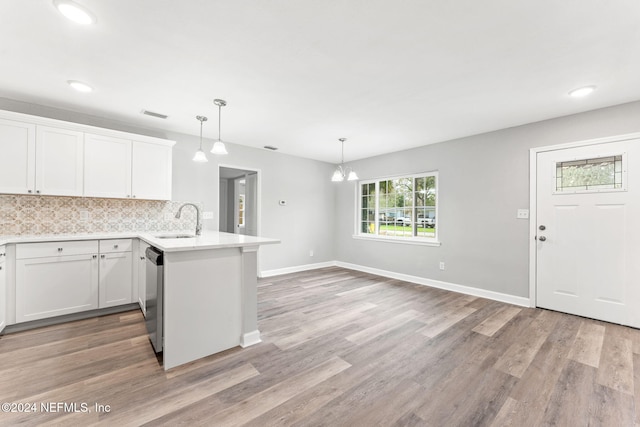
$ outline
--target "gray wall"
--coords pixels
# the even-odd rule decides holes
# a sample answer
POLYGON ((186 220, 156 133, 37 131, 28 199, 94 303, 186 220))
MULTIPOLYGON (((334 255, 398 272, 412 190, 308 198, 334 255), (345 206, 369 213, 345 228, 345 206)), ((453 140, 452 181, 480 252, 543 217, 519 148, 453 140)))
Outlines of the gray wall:
MULTIPOLYGON (((257 169, 261 170, 261 224, 260 235, 280 239, 282 244, 265 246, 260 249, 260 271, 269 270, 334 260, 333 245, 333 218, 335 200, 333 187, 330 181, 333 166, 322 162, 304 159, 262 149, 258 149, 232 144, 227 145, 229 155, 217 158, 208 152, 210 162, 198 165, 191 160, 199 144, 199 137, 136 127, 125 123, 65 110, 0 98, 0 109, 35 115, 107 128, 176 140, 173 155, 173 199, 177 201, 202 202, 205 211, 214 211, 214 219, 204 221, 205 229, 218 230, 218 210, 219 200, 218 161, 223 164, 241 168, 257 169), (278 204, 278 199, 287 199, 288 205, 283 207, 278 204), (310 249, 314 250, 314 257, 309 256, 310 249)), ((205 149, 210 149, 214 141, 205 139, 205 149)))
MULTIPOLYGON (((333 165, 229 143, 229 155, 220 159, 223 165, 261 170, 261 235, 281 239, 282 244, 263 247, 260 251, 262 271, 335 260, 524 297, 528 297, 528 221, 515 219, 517 208, 529 208, 529 148, 636 132, 640 132, 640 102, 627 104, 446 142, 350 163, 362 179, 437 170, 439 174, 439 215, 437 219, 442 247, 429 247, 353 239, 354 226, 355 184, 330 182, 333 165), (438 270, 438 261, 446 261, 446 271, 438 270), (278 206, 279 199, 287 199, 287 206, 278 206), (309 257, 309 250, 314 250, 315 257, 309 257)), ((156 129, 143 129, 93 116, 0 98, 0 108, 13 111, 178 140, 174 153, 173 195, 175 200, 202 202, 205 210, 215 212, 214 220, 205 220, 206 229, 218 229, 218 188, 217 161, 212 154, 208 164, 196 164, 190 160, 198 145, 198 137, 160 132, 156 129)), ((211 146, 212 140, 206 140, 206 148, 211 146)))
POLYGON ((335 243, 336 259, 350 263, 524 297, 528 297, 528 220, 515 219, 518 208, 529 208, 529 148, 636 132, 640 132, 640 102, 617 106, 422 147, 350 163, 361 179, 365 179, 429 171, 439 171, 439 205, 437 222, 441 247, 419 246, 353 239, 354 228, 355 184, 339 185, 336 196, 336 220, 337 233, 335 243), (446 271, 439 270, 439 261, 445 261, 446 271))

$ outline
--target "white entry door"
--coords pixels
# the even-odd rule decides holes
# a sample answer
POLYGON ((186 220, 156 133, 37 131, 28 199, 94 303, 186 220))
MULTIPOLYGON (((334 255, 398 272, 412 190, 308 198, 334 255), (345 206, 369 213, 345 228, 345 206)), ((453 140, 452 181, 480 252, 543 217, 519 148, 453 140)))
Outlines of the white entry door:
POLYGON ((537 153, 537 213, 536 306, 640 328, 640 140, 629 140, 537 153))

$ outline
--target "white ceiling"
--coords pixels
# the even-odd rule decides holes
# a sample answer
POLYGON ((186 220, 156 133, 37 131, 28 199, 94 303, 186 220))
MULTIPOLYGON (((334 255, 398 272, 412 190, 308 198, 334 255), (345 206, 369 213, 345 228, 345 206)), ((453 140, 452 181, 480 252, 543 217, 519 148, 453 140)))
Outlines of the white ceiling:
POLYGON ((223 0, 76 0, 98 16, 95 26, 76 26, 57 12, 51 1, 3 0, 0 4, 0 96, 95 115, 143 127, 199 135, 198 114, 210 117, 204 128, 205 138, 217 137, 217 109, 211 101, 220 97, 229 103, 222 111, 222 138, 228 142, 257 147, 275 145, 284 153, 336 163, 340 161, 340 137, 346 137, 345 156, 347 161, 640 99, 640 2, 636 0, 595 1, 575 0, 498 1, 458 0, 447 1, 419 0, 223 0), (585 99, 568 98, 567 91, 585 85, 597 85, 598 90, 585 99), (91 95, 74 92, 65 82, 70 79, 87 82, 96 89, 91 95), (169 115, 164 121, 139 114, 144 109, 169 115))

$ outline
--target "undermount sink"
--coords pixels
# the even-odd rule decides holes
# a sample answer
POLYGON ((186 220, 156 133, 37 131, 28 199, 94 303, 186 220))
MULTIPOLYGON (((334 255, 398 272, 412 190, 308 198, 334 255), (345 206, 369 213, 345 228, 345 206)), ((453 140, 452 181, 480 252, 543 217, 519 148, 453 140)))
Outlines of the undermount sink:
POLYGON ((193 238, 197 237, 195 235, 185 234, 167 234, 163 235, 157 235, 154 237, 161 239, 174 239, 189 238, 193 238))

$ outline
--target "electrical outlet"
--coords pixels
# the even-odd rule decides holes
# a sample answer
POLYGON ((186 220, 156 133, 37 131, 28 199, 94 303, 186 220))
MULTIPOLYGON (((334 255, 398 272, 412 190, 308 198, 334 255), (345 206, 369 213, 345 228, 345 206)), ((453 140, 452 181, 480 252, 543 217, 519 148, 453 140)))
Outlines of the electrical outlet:
POLYGON ((85 210, 83 210, 79 212, 80 216, 80 220, 83 221, 88 221, 89 217, 89 212, 85 210))
POLYGON ((312 250, 309 251, 309 256, 312 257, 314 256, 314 251, 312 250))
POLYGON ((209 211, 210 212, 203 212, 203 219, 213 219, 214 217, 214 213, 209 211))
POLYGON ((529 217, 529 210, 527 209, 518 209, 517 212, 517 218, 520 219, 528 219, 529 217))
POLYGON ((439 263, 439 269, 441 270, 445 270, 445 262, 441 261, 439 263))
POLYGON ((173 220, 175 218, 174 214, 173 214, 169 212, 165 212, 164 215, 164 220, 167 221, 173 220))

